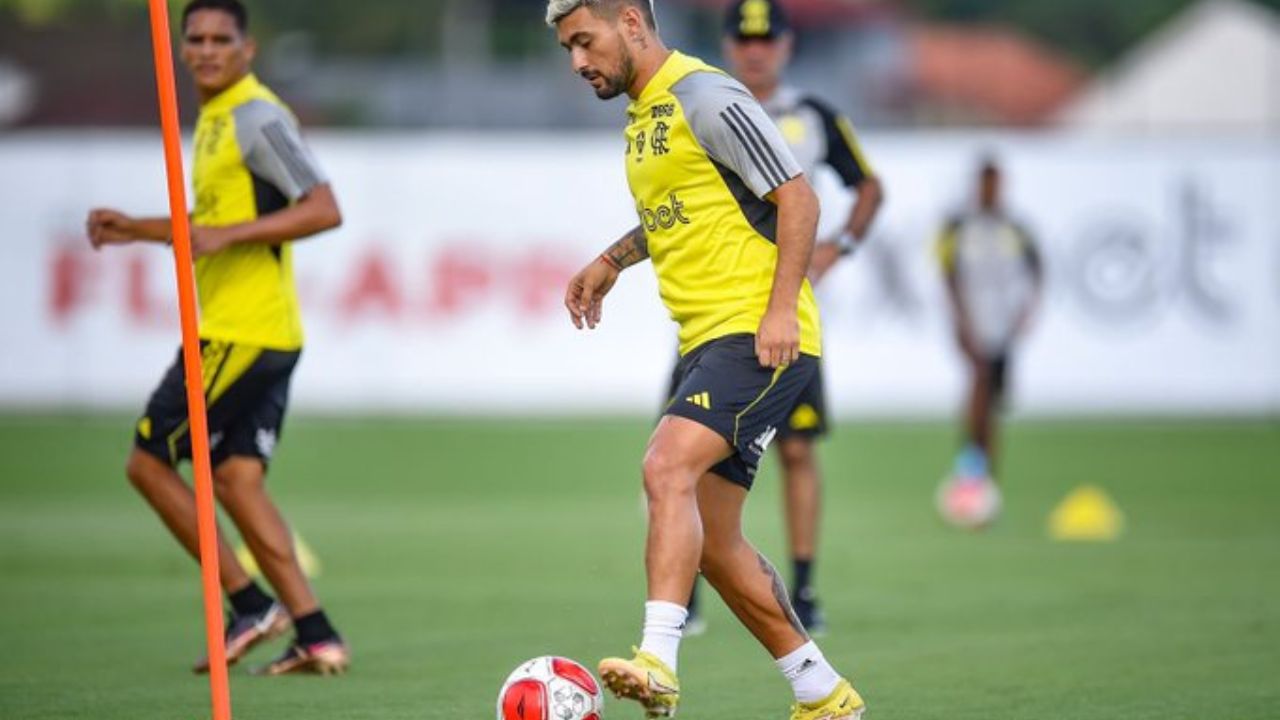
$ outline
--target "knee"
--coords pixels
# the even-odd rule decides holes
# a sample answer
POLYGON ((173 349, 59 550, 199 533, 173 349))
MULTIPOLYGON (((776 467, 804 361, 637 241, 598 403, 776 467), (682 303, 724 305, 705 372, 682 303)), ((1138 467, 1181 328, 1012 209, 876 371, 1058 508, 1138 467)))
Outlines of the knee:
POLYGON ((140 492, 144 492, 148 487, 152 485, 157 475, 157 469, 162 465, 160 461, 141 451, 135 450, 130 454, 125 467, 125 473, 131 485, 140 492))
POLYGON ((990 364, 984 362, 976 365, 972 374, 972 379, 974 387, 980 389, 985 389, 993 384, 994 376, 993 370, 990 364))
POLYGON ((213 475, 213 484, 215 495, 220 503, 226 503, 227 500, 233 498, 235 494, 236 485, 233 477, 226 473, 215 471, 213 475))
POLYGON ((683 497, 693 498, 696 490, 697 474, 689 471, 676 455, 665 450, 651 447, 646 453, 643 463, 643 471, 645 492, 651 503, 683 497))
POLYGON ((779 456, 784 469, 788 475, 796 471, 809 467, 813 465, 813 445, 805 439, 789 439, 779 443, 779 456))
POLYGON ((257 467, 231 460, 221 464, 213 471, 214 490, 220 501, 234 499, 243 493, 256 489, 261 484, 263 472, 257 467))

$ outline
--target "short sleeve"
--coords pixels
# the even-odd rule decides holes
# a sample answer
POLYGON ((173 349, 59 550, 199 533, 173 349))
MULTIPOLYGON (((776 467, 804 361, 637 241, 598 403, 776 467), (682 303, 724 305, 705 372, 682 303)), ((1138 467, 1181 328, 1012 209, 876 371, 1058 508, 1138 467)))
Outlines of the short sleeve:
POLYGON ((302 138, 295 120, 284 108, 264 100, 255 100, 236 109, 236 129, 245 163, 250 172, 273 185, 291 200, 297 200, 319 185, 327 181, 313 154, 302 138))
POLYGON ((1013 229, 1019 240, 1022 252, 1022 256, 1028 271, 1034 275, 1040 275, 1043 271, 1043 261, 1038 245, 1029 229, 1023 223, 1013 223, 1013 229))
POLYGON ((802 169, 780 132, 760 105, 741 84, 729 77, 713 72, 696 72, 677 82, 672 89, 697 140, 711 158, 738 175, 757 197, 764 198, 780 186, 802 174, 802 169))
POLYGON ((853 187, 874 176, 874 172, 866 160, 856 136, 851 122, 824 103, 812 98, 806 98, 805 102, 818 114, 822 122, 827 150, 823 161, 838 173, 847 187, 853 187))
POLYGON ((944 273, 948 275, 954 274, 956 269, 960 227, 962 221, 958 218, 952 218, 944 225, 935 243, 935 253, 940 266, 944 273))

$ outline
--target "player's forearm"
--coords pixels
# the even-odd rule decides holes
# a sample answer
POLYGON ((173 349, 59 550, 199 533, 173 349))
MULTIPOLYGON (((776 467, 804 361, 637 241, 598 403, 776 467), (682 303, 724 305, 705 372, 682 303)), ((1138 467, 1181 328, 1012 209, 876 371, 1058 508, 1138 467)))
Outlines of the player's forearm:
POLYGON ((649 258, 647 238, 642 227, 638 226, 628 232, 621 238, 604 251, 601 258, 616 270, 620 271, 639 263, 649 258))
POLYGON ((777 188, 774 196, 778 205, 777 250, 778 256, 769 306, 771 310, 795 311, 799 295, 810 264, 815 242, 819 210, 818 199, 806 179, 798 177, 777 188))
POLYGON ((882 183, 875 177, 869 177, 857 185, 857 198, 846 227, 849 233, 859 241, 865 239, 874 220, 883 203, 884 196, 882 183))
POLYGON ((172 223, 168 217, 150 217, 148 218, 135 218, 129 230, 139 241, 169 243, 172 236, 172 223))
POLYGON ((325 184, 315 188, 299 202, 283 210, 266 215, 252 221, 224 228, 231 234, 231 243, 236 244, 253 243, 276 244, 303 239, 340 226, 342 222, 342 217, 335 198, 329 185, 325 184))

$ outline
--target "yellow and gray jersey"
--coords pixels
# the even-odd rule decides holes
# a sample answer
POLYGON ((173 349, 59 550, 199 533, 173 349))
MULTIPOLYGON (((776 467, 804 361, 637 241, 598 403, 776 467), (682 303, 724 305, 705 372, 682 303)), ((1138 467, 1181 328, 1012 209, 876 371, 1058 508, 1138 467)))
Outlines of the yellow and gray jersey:
POLYGON ((1023 226, 1000 213, 975 211, 952 218, 944 227, 938 242, 938 253, 945 273, 954 279, 967 319, 984 351, 994 356, 1006 352, 1016 333, 1019 320, 1033 298, 1041 267, 1040 255, 1033 239, 1023 226))
MULTIPOLYGON (((240 224, 282 210, 327 180, 315 158, 301 138, 298 122, 286 106, 251 74, 203 105, 196 127, 193 178, 195 193, 194 224, 213 227, 240 224)), ((300 349, 304 340, 293 275, 290 244, 245 243, 228 248, 196 262, 202 338, 285 351, 300 349)))
MULTIPOLYGON (((680 350, 683 355, 711 340, 737 333, 755 334, 769 302, 777 260, 777 207, 771 193, 803 171, 767 113, 743 86, 723 72, 676 51, 628 108, 626 163, 628 180, 647 239, 664 304, 680 327, 680 350)), ((812 289, 805 281, 798 302, 802 352, 816 356, 821 354, 820 323, 812 289)))
POLYGON ((874 175, 874 171, 867 161, 858 142, 852 123, 818 98, 801 92, 794 88, 783 86, 763 104, 806 174, 812 176, 820 165, 825 165, 836 173, 846 187, 853 188, 874 175))

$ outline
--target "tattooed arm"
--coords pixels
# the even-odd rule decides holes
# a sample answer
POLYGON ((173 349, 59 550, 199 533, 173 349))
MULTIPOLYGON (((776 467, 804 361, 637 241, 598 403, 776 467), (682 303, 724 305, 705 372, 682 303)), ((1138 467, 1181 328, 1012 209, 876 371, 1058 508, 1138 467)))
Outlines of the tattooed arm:
POLYGON ((577 274, 570 282, 565 297, 565 305, 571 320, 578 329, 585 327, 594 329, 601 319, 603 298, 612 288, 622 270, 649 258, 647 238, 639 225, 609 247, 602 255, 577 274))
POLYGON ((601 258, 616 270, 620 271, 649 258, 647 238, 642 228, 637 226, 612 245, 602 254, 601 258))

